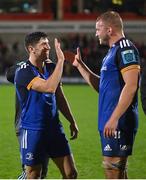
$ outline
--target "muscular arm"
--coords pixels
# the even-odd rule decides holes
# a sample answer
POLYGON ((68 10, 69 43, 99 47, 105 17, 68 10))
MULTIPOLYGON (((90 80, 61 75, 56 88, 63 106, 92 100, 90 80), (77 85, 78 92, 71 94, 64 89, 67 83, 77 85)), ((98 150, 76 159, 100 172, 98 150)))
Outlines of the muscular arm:
POLYGON ((139 69, 133 69, 126 71, 123 75, 124 83, 125 81, 125 87, 124 85, 122 92, 121 90, 121 95, 120 95, 118 103, 109 120, 106 124, 104 129, 104 133, 105 137, 109 137, 113 135, 114 135, 115 130, 116 130, 119 118, 125 113, 129 106, 132 102, 134 96, 137 89, 138 83, 139 69))
POLYGON ((79 71, 88 84, 95 90, 98 92, 99 92, 99 83, 100 77, 98 76, 94 73, 82 62, 81 61, 78 67, 77 67, 79 71))
POLYGON ((61 78, 63 69, 63 60, 62 62, 58 62, 56 65, 55 69, 51 76, 46 80, 42 79, 43 78, 38 78, 35 80, 34 81, 32 80, 31 84, 31 88, 34 90, 41 92, 44 92, 55 93, 56 90, 61 78))
POLYGON ((58 86, 56 93, 57 104, 59 109, 65 118, 69 121, 70 125, 71 134, 72 138, 70 139, 74 139, 77 138, 78 130, 78 128, 74 117, 72 113, 68 102, 64 94, 63 90, 61 86, 58 86))
POLYGON ((95 90, 98 92, 99 90, 99 83, 100 77, 98 76, 94 73, 83 63, 80 52, 79 48, 77 48, 77 53, 75 57, 75 59, 73 63, 74 67, 75 65, 79 71, 88 84, 95 90))

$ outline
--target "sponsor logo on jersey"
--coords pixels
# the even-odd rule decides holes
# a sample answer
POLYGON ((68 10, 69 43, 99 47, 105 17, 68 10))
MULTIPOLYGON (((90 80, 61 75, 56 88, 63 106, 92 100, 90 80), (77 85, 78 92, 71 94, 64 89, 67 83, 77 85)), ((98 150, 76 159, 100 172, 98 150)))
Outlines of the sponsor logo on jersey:
POLYGON ((104 151, 112 151, 112 150, 109 144, 108 144, 104 147, 104 151))
POLYGON ((133 62, 136 62, 136 57, 134 53, 134 50, 130 49, 131 50, 126 50, 121 52, 123 63, 126 64, 133 62))

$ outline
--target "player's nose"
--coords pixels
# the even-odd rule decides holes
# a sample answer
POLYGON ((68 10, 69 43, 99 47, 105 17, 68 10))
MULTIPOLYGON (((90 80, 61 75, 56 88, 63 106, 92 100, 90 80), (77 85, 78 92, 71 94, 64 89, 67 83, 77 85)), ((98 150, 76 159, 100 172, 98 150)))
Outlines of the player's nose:
POLYGON ((48 50, 52 49, 51 48, 49 44, 45 44, 44 48, 48 50))

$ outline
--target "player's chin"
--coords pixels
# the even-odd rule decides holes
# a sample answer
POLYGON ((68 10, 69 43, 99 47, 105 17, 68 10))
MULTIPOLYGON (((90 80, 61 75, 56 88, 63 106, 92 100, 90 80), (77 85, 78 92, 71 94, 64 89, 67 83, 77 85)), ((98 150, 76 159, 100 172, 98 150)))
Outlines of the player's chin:
POLYGON ((100 45, 108 45, 108 42, 105 40, 101 40, 100 43, 100 45))
POLYGON ((48 55, 44 55, 42 58, 42 61, 46 61, 44 60, 49 59, 49 56, 48 55))

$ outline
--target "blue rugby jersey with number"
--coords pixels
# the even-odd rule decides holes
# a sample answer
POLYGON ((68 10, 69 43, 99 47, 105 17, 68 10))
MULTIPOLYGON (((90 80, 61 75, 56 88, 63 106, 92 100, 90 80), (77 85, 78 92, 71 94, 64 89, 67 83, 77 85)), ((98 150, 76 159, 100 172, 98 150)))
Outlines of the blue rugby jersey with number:
MULTIPOLYGON (((99 131, 103 131, 104 127, 106 123, 109 119, 115 108, 119 100, 120 95, 122 90, 124 86, 124 81, 122 77, 122 74, 126 71, 137 68, 138 69, 140 68, 139 63, 139 55, 138 51, 134 45, 133 46, 132 42, 125 38, 122 38, 112 46, 103 60, 103 63, 101 68, 101 72, 99 90, 99 99, 98 120, 98 127, 99 131)), ((127 110, 121 117, 118 124, 118 129, 123 130, 129 130, 133 131, 137 129, 138 125, 138 110, 137 93, 136 93, 132 103, 127 110)))
POLYGON ((22 128, 27 129, 36 130, 40 130, 45 128, 49 128, 52 125, 58 124, 59 120, 58 116, 58 112, 56 104, 56 98, 54 93, 43 93, 35 91, 31 89, 31 85, 33 81, 37 80, 38 77, 45 79, 46 79, 50 76, 53 71, 54 67, 54 63, 46 63, 44 66, 44 72, 43 74, 39 73, 38 68, 34 66, 29 62, 31 61, 26 61, 28 62, 22 64, 17 70, 15 78, 15 82, 16 90, 20 103, 22 110, 21 116, 22 128))

